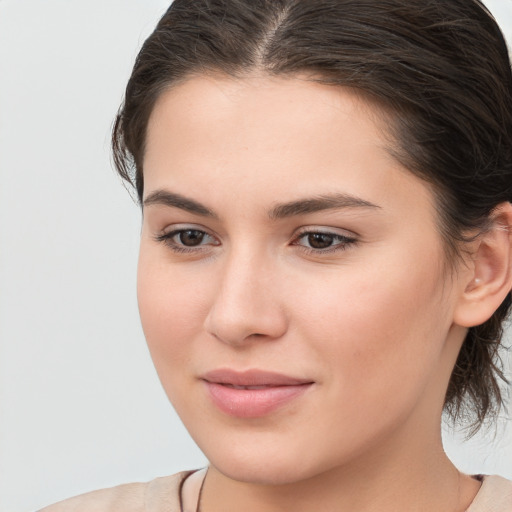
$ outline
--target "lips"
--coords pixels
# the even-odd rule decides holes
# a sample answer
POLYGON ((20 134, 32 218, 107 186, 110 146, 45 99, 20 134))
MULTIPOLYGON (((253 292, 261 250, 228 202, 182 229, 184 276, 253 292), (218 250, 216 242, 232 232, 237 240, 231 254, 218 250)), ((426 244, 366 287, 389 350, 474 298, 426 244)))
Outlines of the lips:
POLYGON ((228 369, 219 369, 207 373, 201 377, 207 389, 209 396, 215 405, 225 414, 242 418, 257 418, 271 413, 297 399, 307 391, 313 385, 314 381, 300 379, 277 373, 258 370, 251 370, 243 372, 239 372, 228 369))

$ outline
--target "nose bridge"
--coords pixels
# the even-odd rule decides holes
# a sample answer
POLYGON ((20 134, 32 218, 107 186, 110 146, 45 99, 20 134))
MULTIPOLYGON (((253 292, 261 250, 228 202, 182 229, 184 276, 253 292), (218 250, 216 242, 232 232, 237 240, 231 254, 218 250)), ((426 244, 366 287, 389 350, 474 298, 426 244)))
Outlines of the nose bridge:
POLYGON ((233 248, 226 254, 222 267, 219 271, 217 291, 206 319, 206 330, 222 341, 231 344, 240 344, 252 337, 273 339, 281 336, 286 331, 286 319, 279 298, 275 265, 264 250, 242 245, 233 248))

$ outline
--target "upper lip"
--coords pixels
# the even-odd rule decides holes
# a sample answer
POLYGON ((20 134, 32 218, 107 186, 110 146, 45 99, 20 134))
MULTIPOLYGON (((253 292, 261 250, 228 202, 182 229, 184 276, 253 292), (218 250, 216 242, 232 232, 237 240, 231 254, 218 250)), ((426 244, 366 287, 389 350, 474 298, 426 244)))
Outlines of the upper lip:
POLYGON ((308 384, 312 383, 312 380, 292 377, 284 374, 256 369, 252 369, 244 371, 238 371, 231 369, 224 368, 210 371, 202 375, 201 379, 211 383, 222 384, 237 386, 288 386, 308 384))

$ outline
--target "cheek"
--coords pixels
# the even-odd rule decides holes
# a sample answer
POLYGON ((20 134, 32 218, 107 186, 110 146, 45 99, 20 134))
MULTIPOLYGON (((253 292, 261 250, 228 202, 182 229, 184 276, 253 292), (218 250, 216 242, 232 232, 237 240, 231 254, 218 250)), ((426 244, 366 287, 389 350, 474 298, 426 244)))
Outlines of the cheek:
POLYGON ((154 255, 152 248, 146 248, 142 243, 139 257, 137 287, 138 303, 143 330, 156 368, 161 377, 167 367, 175 368, 182 362, 188 358, 195 339, 202 329, 207 309, 206 305, 207 287, 206 283, 192 277, 189 269, 169 264, 154 255))
POLYGON ((412 394, 418 393, 436 367, 450 325, 448 312, 450 308, 442 300, 442 287, 443 278, 435 266, 427 263, 428 259, 416 260, 412 258, 405 262, 394 255, 377 267, 336 269, 337 273, 321 281, 316 279, 316 286, 309 286, 304 282, 304 293, 294 293, 298 317, 302 318, 300 338, 316 340, 312 347, 318 360, 328 365, 328 379, 337 384, 331 388, 344 394, 344 402, 352 400, 384 407, 390 396, 401 397, 405 400, 413 399, 412 394))

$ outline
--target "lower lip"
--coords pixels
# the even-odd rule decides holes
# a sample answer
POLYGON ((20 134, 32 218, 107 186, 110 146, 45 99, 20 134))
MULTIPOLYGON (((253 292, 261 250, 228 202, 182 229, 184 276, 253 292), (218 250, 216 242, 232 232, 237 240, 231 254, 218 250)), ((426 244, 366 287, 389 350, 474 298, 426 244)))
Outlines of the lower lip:
POLYGON ((220 384, 205 381, 210 396, 215 405, 223 412, 232 416, 244 418, 254 418, 264 416, 286 405, 303 394, 311 387, 312 383, 297 385, 271 387, 260 389, 237 389, 220 384))

